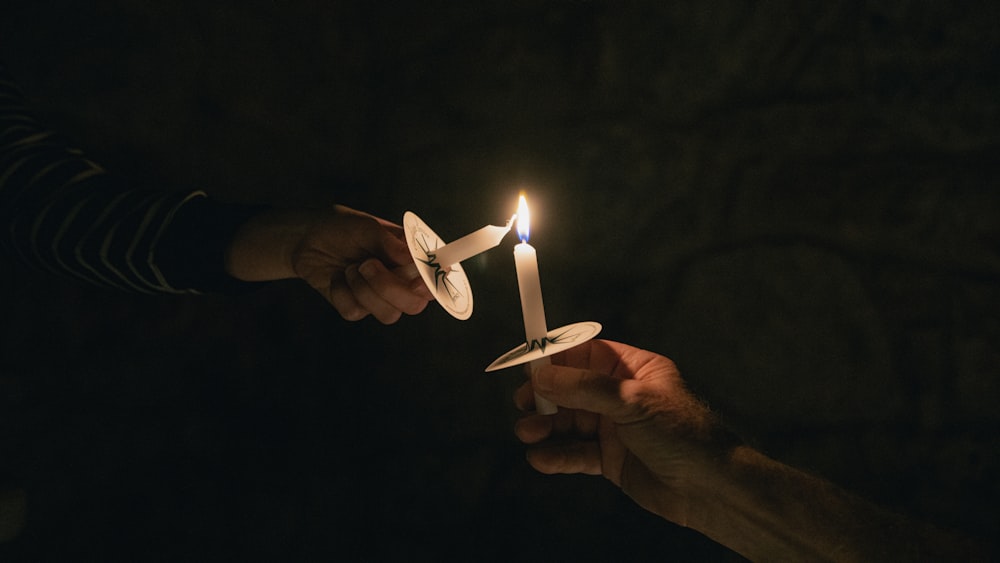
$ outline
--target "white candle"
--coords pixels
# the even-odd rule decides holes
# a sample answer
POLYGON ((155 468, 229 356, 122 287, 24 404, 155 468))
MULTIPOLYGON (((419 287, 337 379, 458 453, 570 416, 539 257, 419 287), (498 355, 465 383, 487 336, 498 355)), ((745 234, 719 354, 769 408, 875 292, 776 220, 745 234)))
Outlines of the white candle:
POLYGON ((511 229, 515 216, 512 216, 505 226, 488 225, 465 236, 443 246, 433 251, 433 261, 446 271, 454 265, 483 252, 497 246, 511 229))
POLYGON ((530 347, 540 346, 547 333, 547 328, 540 285, 536 251, 528 242, 522 242, 514 247, 514 255, 526 337, 530 347))
MULTIPOLYGON (((544 347, 547 333, 547 328, 542 297, 536 251, 527 241, 529 237, 530 216, 524 195, 520 195, 517 216, 517 229, 522 242, 515 246, 514 256, 528 351, 536 347, 544 347)), ((558 407, 550 401, 535 394, 536 410, 539 414, 554 414, 558 407)), ((551 363, 547 356, 529 363, 532 371, 543 365, 551 363)))

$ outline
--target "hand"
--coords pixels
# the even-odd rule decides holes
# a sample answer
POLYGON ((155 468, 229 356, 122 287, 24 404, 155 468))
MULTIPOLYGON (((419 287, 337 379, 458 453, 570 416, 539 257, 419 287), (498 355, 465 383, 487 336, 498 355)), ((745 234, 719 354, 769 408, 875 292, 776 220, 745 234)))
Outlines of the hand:
POLYGON ((323 211, 303 210, 269 211, 251 219, 236 233, 227 257, 227 269, 234 277, 248 281, 259 281, 299 277, 325 297, 346 320, 360 320, 370 314, 384 324, 395 323, 403 313, 413 315, 421 312, 432 297, 420 277, 404 241, 402 227, 383 219, 342 206, 323 211))
POLYGON ((685 525, 694 500, 690 498, 693 481, 701 470, 735 446, 737 441, 725 431, 706 407, 686 390, 675 364, 664 356, 615 342, 594 340, 552 357, 554 365, 540 367, 515 394, 515 403, 522 409, 532 408, 534 391, 562 407, 557 414, 549 416, 529 415, 518 421, 514 431, 520 440, 530 445, 527 455, 530 465, 544 473, 581 473, 605 476, 642 506, 674 522, 685 525))
POLYGON ((990 544, 921 523, 868 502, 828 482, 771 459, 741 443, 721 427, 708 409, 687 391, 673 362, 662 356, 619 343, 595 340, 552 357, 556 365, 540 367, 515 394, 515 401, 521 409, 531 408, 534 392, 565 408, 550 416, 529 415, 518 421, 514 433, 529 445, 528 462, 541 472, 603 474, 643 507, 675 523, 692 528, 752 560, 920 561, 927 560, 991 561, 990 544))

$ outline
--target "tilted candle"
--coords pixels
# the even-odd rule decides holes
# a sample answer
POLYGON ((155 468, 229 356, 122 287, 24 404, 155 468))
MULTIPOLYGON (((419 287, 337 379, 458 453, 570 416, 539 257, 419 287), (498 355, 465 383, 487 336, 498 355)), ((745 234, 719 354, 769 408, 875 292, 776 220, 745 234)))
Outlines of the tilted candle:
POLYGON ((488 225, 441 247, 433 251, 434 260, 443 270, 449 270, 453 264, 457 264, 471 257, 497 246, 511 229, 516 215, 503 226, 488 225))

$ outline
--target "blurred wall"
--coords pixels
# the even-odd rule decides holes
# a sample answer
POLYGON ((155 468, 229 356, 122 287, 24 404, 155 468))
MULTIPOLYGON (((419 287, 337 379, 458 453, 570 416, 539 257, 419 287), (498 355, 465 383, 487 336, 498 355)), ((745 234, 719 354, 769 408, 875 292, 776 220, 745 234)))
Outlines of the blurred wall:
MULTIPOLYGON (((0 55, 47 121, 112 170, 157 189, 204 189, 222 199, 289 205, 343 203, 395 220, 414 210, 448 240, 511 216, 519 188, 529 191, 549 324, 599 320, 607 337, 674 357, 692 387, 738 432, 768 453, 919 517, 986 536, 997 532, 1000 308, 998 144, 996 5, 988 3, 925 7, 906 2, 773 3, 447 2, 76 2, 9 2, 0 11, 0 55)), ((510 241, 466 264, 476 300, 472 320, 458 322, 436 307, 392 326, 344 322, 302 283, 279 283, 248 295, 176 299, 124 296, 51 280, 5 260, 0 267, 0 423, 0 486, 27 491, 29 517, 20 539, 0 545, 0 553, 31 560, 324 559, 607 560, 738 559, 702 537, 648 516, 601 478, 539 476, 528 468, 511 430, 516 414, 509 397, 524 378, 518 370, 486 375, 482 368, 523 338, 510 241)))

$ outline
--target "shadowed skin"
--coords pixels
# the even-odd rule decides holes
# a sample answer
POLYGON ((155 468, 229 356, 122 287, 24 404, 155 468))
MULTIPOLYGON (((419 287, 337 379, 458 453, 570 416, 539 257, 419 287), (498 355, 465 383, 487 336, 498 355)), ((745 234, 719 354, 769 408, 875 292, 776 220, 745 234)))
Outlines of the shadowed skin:
POLYGON ((847 561, 988 560, 988 549, 972 541, 885 510, 823 480, 776 461, 752 449, 725 429, 707 407, 687 390, 676 366, 667 357, 619 343, 596 339, 552 357, 554 365, 539 367, 515 395, 515 402, 520 409, 532 409, 535 393, 560 405, 559 413, 547 417, 530 413, 516 423, 515 434, 528 445, 527 458, 532 467, 545 474, 580 473, 605 476, 640 505, 670 521, 698 531, 752 560, 847 561))

